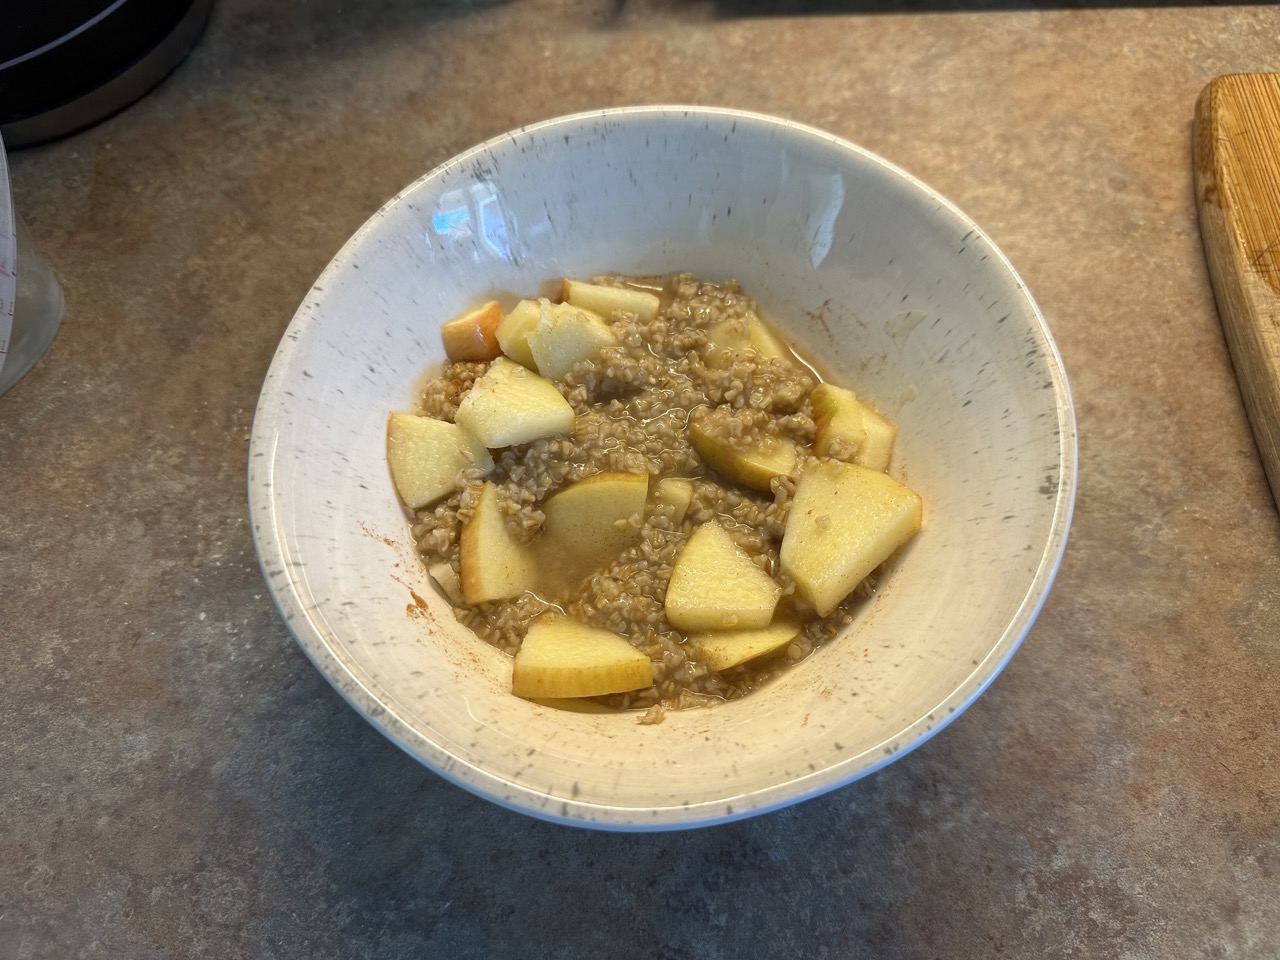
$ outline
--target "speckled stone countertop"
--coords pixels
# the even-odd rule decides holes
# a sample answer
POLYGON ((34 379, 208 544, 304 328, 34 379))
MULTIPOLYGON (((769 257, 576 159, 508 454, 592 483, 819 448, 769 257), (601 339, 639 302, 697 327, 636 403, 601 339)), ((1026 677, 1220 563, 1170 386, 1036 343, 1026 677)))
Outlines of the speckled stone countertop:
POLYGON ((1214 75, 1276 66, 1280 13, 1272 7, 987 10, 880 4, 545 0, 481 3, 221 0, 195 53, 150 96, 93 129, 10 157, 17 204, 66 289, 67 313, 51 351, 0 405, 0 958, 452 958, 1025 957, 1280 957, 1280 524, 1251 438, 1205 270, 1192 191, 1190 125, 1196 95, 1214 75), (1048 317, 1072 380, 1080 426, 1081 479, 1072 538, 1054 590, 1022 649, 988 692, 944 733, 881 772, 817 800, 737 824, 678 834, 608 835, 541 823, 473 798, 404 757, 336 696, 293 643, 263 587, 246 522, 246 445, 259 386, 280 335, 316 275, 358 225, 401 187, 457 151, 509 128, 582 108, 687 101, 774 113, 825 128, 880 153, 940 190, 985 227, 1018 267, 1048 317))

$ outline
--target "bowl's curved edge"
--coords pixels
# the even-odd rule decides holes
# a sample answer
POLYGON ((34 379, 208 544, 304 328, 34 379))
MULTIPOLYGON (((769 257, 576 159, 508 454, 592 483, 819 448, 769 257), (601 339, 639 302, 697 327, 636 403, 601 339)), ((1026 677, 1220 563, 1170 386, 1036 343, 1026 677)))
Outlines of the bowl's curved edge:
POLYGON ((1078 446, 1075 414, 1065 367, 1044 315, 1010 261, 984 230, 952 202, 908 172, 872 152, 821 129, 764 114, 725 108, 666 105, 599 109, 552 118, 495 136, 432 168, 396 194, 368 218, 327 264, 285 329, 258 398, 251 437, 247 474, 250 523, 259 565, 278 611, 306 656, 337 692, 397 747, 454 785, 507 809, 550 822, 598 830, 648 832, 706 827, 760 815, 820 796, 868 776, 927 742, 964 712, 1000 674, 1024 640, 1044 604, 1065 552, 1078 483, 1078 446), (1032 311, 1053 385, 1058 413, 1059 471, 1051 533, 1017 614, 997 643, 950 697, 893 738, 859 755, 781 787, 766 788, 728 802, 720 801, 643 810, 548 796, 494 776, 447 753, 381 706, 372 690, 331 652, 306 614, 306 603, 286 575, 282 539, 276 529, 272 472, 276 434, 272 405, 279 400, 274 375, 286 366, 294 343, 311 320, 316 294, 392 208, 430 179, 504 142, 562 126, 625 115, 657 116, 693 113, 790 128, 857 153, 910 183, 979 236, 999 259, 1032 311))
MULTIPOLYGON (((16 301, 17 240, 16 235, 16 221, 11 193, 10 178, 7 157, 2 139, 0 139, 0 343, 8 343, 12 331, 16 301)), ((7 352, 0 349, 0 372, 4 368, 7 352)))

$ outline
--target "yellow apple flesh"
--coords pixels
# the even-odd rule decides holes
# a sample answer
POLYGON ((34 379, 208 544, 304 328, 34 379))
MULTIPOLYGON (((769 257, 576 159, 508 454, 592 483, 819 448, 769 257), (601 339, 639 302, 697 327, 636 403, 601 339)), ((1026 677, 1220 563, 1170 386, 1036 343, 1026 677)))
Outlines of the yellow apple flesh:
POLYGON ((737 546, 728 532, 716 522, 708 522, 696 529, 677 558, 668 585, 665 603, 666 618, 676 629, 686 632, 740 628, 760 628, 769 624, 781 593, 781 587, 737 546))
POLYGON ((571 304, 555 304, 542 299, 540 319, 527 336, 528 346, 538 372, 544 377, 561 378, 578 362, 595 359, 605 348, 616 344, 617 340, 608 324, 598 314, 571 304))
POLYGON ((882 471, 887 470, 892 457, 897 435, 897 426, 868 405, 863 404, 863 424, 866 431, 866 439, 855 457, 854 462, 872 469, 882 471))
POLYGON ((515 695, 526 698, 571 698, 601 696, 649 687, 653 683, 650 659, 622 636, 558 615, 543 615, 531 625, 513 662, 512 689, 515 695))
POLYGON ((693 646, 695 658, 712 670, 721 671, 764 656, 774 652, 789 644, 801 631, 799 624, 789 619, 781 618, 762 628, 752 629, 736 629, 695 633, 688 636, 688 642, 693 646))
POLYGON ((693 484, 686 479, 668 477, 659 481, 654 490, 654 496, 655 502, 665 504, 671 507, 673 511, 673 523, 677 526, 682 525, 693 496, 693 484))
POLYGON ((922 505, 919 494, 879 470, 833 460, 815 460, 806 465, 800 475, 785 527, 780 552, 781 567, 795 581, 799 595, 822 616, 829 615, 862 580, 916 534, 921 527, 922 505))
POLYGON ((561 299, 566 302, 591 311, 609 320, 614 313, 635 314, 641 323, 649 323, 656 317, 660 306, 659 297, 652 293, 631 288, 592 284, 567 278, 563 283, 561 299))
POLYGON ((476 381, 460 403, 455 417, 455 421, 490 450, 528 442, 545 437, 572 433, 576 419, 572 408, 552 382, 526 369, 515 361, 500 357, 491 364, 487 372, 476 381))
POLYGON ((715 347, 711 355, 710 364, 719 368, 726 367, 740 356, 753 355, 758 358, 792 360, 795 356, 777 334, 762 320, 752 314, 740 318, 723 321, 711 327, 707 332, 708 339, 715 347))
POLYGON ((839 455, 839 459, 851 460, 864 444, 867 437, 863 415, 864 407, 851 390, 824 383, 814 388, 810 396, 816 428, 814 451, 820 458, 839 455), (836 454, 831 453, 834 446, 836 454))
POLYGON ((460 577, 450 564, 442 561, 431 565, 428 569, 428 574, 448 600, 455 605, 460 605, 465 602, 460 577))
POLYGON ((794 355, 790 348, 765 320, 755 316, 750 326, 750 341, 760 354, 769 359, 779 359, 790 360, 794 359, 794 355))
POLYGON ((774 477, 789 474, 797 464, 798 454, 794 444, 782 438, 771 438, 744 448, 736 446, 727 437, 723 424, 728 414, 716 408, 690 421, 689 436, 694 449, 706 464, 724 476, 749 488, 770 493, 770 482, 774 477))
POLYGON ((648 474, 609 473, 595 475, 565 486, 542 504, 545 516, 544 534, 558 552, 576 568, 596 569, 613 558, 638 538, 639 532, 638 518, 643 516, 648 490, 648 474))
POLYGON ((891 460, 897 434, 896 426, 868 404, 862 401, 850 390, 829 384, 820 384, 810 393, 816 429, 814 451, 820 457, 830 456, 881 471, 886 470, 891 460))
POLYGON ((411 509, 426 506, 458 489, 457 476, 462 469, 474 466, 487 473, 495 466, 486 447, 460 426, 431 418, 395 412, 388 418, 387 437, 387 461, 396 490, 404 504, 411 509))
POLYGON ((538 301, 525 299, 519 301, 503 318, 496 330, 496 338, 504 355, 530 369, 535 369, 535 364, 527 342, 528 335, 537 324, 541 314, 538 301))
POLYGON ((460 578, 464 601, 469 604, 516 597, 535 588, 537 570, 533 552, 530 547, 519 542, 508 529, 498 498, 497 487, 491 482, 485 482, 471 517, 463 525, 460 537, 460 578))

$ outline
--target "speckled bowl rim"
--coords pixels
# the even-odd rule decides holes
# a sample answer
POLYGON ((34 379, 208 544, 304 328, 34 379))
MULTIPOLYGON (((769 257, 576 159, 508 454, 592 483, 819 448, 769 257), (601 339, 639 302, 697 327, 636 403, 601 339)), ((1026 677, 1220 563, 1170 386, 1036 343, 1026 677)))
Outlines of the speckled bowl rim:
POLYGON ((1066 549, 1078 482, 1078 452, 1075 414, 1064 364, 1044 316, 1010 261, 976 222, 927 184, 871 151, 815 127, 765 114, 718 107, 660 105, 612 108, 568 114, 518 128, 489 139, 443 162, 400 191, 362 224, 327 265, 284 332, 261 392, 252 430, 248 477, 251 528, 259 561, 273 600, 302 651, 341 696, 380 732, 415 759, 455 785, 506 808, 552 822, 610 831, 659 831, 703 827, 767 813, 826 793, 869 775, 925 743, 954 720, 986 690, 1017 651, 1044 604, 1066 549), (286 560, 278 533, 272 473, 282 381, 271 374, 288 368, 292 354, 314 320, 312 299, 339 274, 388 212, 429 182, 503 144, 533 135, 637 115, 653 118, 715 118, 785 130, 788 134, 821 140, 900 180, 935 206, 938 216, 951 219, 985 244, 1021 297, 1030 315, 1055 398, 1058 434, 1058 472, 1050 532, 1016 614, 971 672, 935 708, 883 742, 882 749, 871 750, 820 771, 736 796, 731 806, 718 799, 646 810, 558 797, 552 808, 544 795, 459 758, 412 727, 333 651, 287 574, 277 578, 286 560))

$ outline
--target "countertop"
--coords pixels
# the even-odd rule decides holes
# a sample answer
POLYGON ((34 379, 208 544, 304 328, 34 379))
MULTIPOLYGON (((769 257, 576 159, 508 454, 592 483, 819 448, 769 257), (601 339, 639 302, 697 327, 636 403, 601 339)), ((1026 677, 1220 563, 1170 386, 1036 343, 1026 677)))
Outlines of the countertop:
POLYGON ((195 52, 149 96, 88 131, 10 156, 17 205, 66 290, 67 314, 49 353, 0 405, 0 958, 589 958, 877 957, 1276 958, 1280 951, 1280 524, 1249 429, 1205 268, 1192 186, 1190 126, 1196 95, 1214 75, 1274 68, 1280 45, 1280 12, 1269 6, 985 9, 962 5, 555 0, 219 2, 195 52), (881 772, 805 804, 734 824, 675 834, 609 835, 539 822, 473 797, 411 761, 345 705, 295 646, 263 586, 246 521, 246 453, 256 397, 281 332, 326 261, 380 204, 443 159, 508 128, 582 109, 659 101, 729 106, 791 117, 853 140, 914 173, 973 215, 1010 257, 1045 312, 1065 361, 1080 418, 1080 486, 1071 540, 1052 594, 1020 651, 983 697, 944 732, 881 772))

